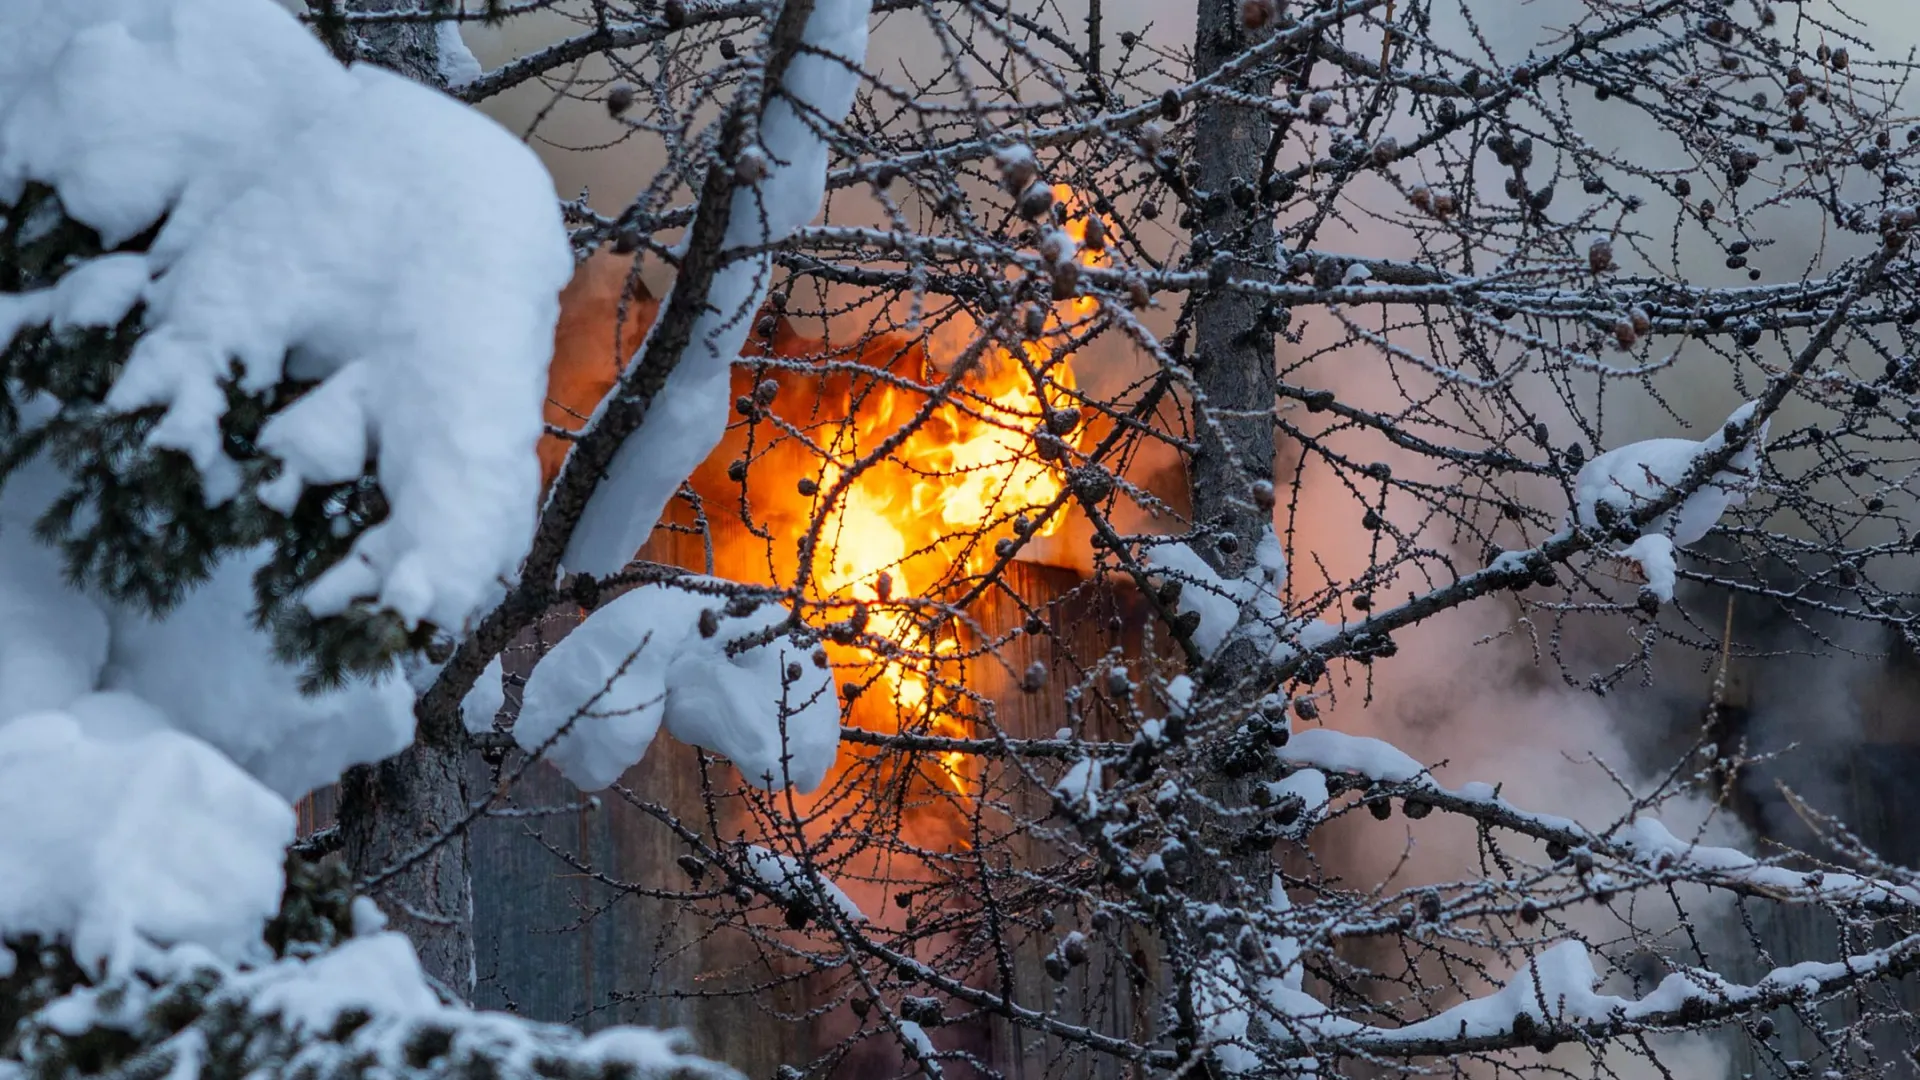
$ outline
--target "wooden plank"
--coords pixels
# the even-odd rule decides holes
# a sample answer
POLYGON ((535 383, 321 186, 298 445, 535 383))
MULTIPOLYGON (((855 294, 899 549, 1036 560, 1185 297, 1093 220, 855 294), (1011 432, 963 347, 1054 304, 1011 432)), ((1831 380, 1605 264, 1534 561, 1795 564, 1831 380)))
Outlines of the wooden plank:
MULTIPOLYGON (((1048 665, 1048 685, 1040 693, 1024 694, 1006 684, 1003 668, 983 660, 977 683, 995 689, 1000 726, 1012 738, 1050 738, 1073 725, 1064 708, 1068 688, 1085 683, 1111 652, 1129 659, 1133 681, 1145 682, 1138 659, 1145 655, 1146 614, 1140 596, 1105 585, 1088 586, 1074 573, 1017 563, 1008 568, 1004 589, 993 591, 975 613, 986 633, 1003 634, 1038 613, 1046 629, 1040 634, 1024 634, 1005 650, 1004 661, 1017 674, 1036 659, 1048 665)), ((1053 930, 1016 927, 1007 942, 1015 968, 1015 998, 1020 1004, 1119 1038, 1149 1039, 1152 1009, 1160 977, 1153 961, 1155 951, 1136 928, 1114 920, 1103 933, 1093 927, 1092 912, 1074 903, 1051 907, 1053 930), (1067 934, 1077 930, 1086 936, 1089 958, 1058 983, 1046 973, 1045 961, 1067 934)), ((1010 1077, 1074 1080, 1121 1080, 1133 1074, 1117 1059, 1084 1055, 1073 1044, 996 1020, 993 1024, 993 1064, 1010 1077)), ((1099 706, 1104 689, 1082 695, 1084 714, 1074 734, 1092 740, 1127 739, 1135 733, 1116 714, 1099 706)), ((1052 811, 1050 794, 995 769, 990 786, 1007 789, 1013 812, 1027 822, 1046 820, 1052 811)), ((1014 838, 1008 851, 1017 866, 1059 866, 1063 855, 1029 832, 1014 838)))

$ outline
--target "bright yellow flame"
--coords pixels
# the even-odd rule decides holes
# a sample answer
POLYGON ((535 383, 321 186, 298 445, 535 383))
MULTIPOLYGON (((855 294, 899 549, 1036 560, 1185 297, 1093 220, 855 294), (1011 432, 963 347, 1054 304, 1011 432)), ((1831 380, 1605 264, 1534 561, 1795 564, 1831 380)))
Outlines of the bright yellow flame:
MULTIPOLYGON (((1054 184, 1053 189, 1055 200, 1068 207, 1070 215, 1063 229, 1079 247, 1078 259, 1082 265, 1097 268, 1108 266, 1112 260, 1105 250, 1096 251, 1086 247, 1087 233, 1092 216, 1087 214, 1082 201, 1068 184, 1054 184)), ((1077 319, 1091 315, 1098 305, 1098 301, 1090 296, 1080 296, 1066 302, 1071 314, 1077 319)), ((1102 233, 1110 232, 1104 218, 1099 218, 1102 233)))
MULTIPOLYGON (((955 576, 983 574, 994 563, 996 541, 1016 536, 1016 519, 1042 511, 1062 495, 1064 461, 1040 461, 1032 451, 1034 435, 1057 409, 1073 408, 1074 376, 1042 341, 1022 342, 1022 362, 997 345, 990 347, 954 400, 941 403, 930 418, 883 461, 861 471, 843 493, 823 531, 813 579, 820 599, 870 605, 866 632, 892 642, 911 656, 888 658, 868 649, 839 649, 848 665, 868 671, 868 693, 881 688, 890 694, 901 725, 921 716, 931 734, 965 738, 969 733, 934 685, 953 662, 929 664, 926 658, 955 654, 960 646, 950 636, 930 641, 938 632, 901 603, 952 583, 955 576)), ((845 457, 865 455, 917 412, 920 401, 893 387, 881 388, 858 404, 851 445, 836 448, 845 457)), ((957 793, 968 792, 970 758, 962 752, 944 752, 937 757, 946 780, 957 793)), ((1057 305, 1041 337, 1059 333, 1062 315, 1078 319, 1091 313, 1098 301, 1082 297, 1057 305)), ((1036 524, 1020 523, 1033 537, 1057 532, 1063 515, 1055 512, 1036 524)), ((1088 219, 1076 215, 1064 227, 1076 243, 1084 243, 1088 219)), ((1108 254, 1081 248, 1079 258, 1087 266, 1106 265, 1108 254)), ((820 479, 821 492, 833 490, 843 473, 831 465, 820 479)), ((1070 188, 1058 184, 1055 196, 1071 208, 1079 201, 1070 188)))

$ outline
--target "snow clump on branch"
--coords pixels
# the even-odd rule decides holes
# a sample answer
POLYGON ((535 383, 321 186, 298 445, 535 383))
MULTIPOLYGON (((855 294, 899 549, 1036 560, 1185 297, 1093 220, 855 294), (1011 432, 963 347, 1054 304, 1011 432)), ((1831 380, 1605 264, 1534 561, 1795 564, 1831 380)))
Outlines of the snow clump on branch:
POLYGON ((1632 443, 1598 455, 1581 468, 1574 483, 1575 519, 1583 529, 1604 529, 1664 497, 1685 482, 1696 463, 1724 451, 1730 437, 1742 442, 1721 470, 1678 504, 1640 529, 1638 539, 1618 554, 1640 563, 1651 593, 1664 602, 1672 599, 1676 571, 1673 552, 1703 539, 1728 509, 1741 504, 1757 482, 1756 464, 1767 439, 1768 424, 1762 421, 1757 432, 1750 427, 1759 402, 1749 402, 1734 411, 1721 426, 1701 441, 1661 437, 1632 443))
MULTIPOLYGON (((261 0, 22 1, 0 13, 0 202, 14 202, 30 182, 52 187, 66 213, 112 249, 151 232, 146 250, 106 255, 86 278, 88 304, 63 296, 66 321, 111 326, 143 302, 142 335, 105 401, 112 411, 164 410, 147 443, 186 454, 197 468, 210 506, 241 496, 246 476, 222 442, 231 374, 245 393, 262 394, 289 380, 317 384, 265 421, 257 442, 281 467, 257 493, 263 504, 286 512, 308 487, 357 480, 371 460, 390 511, 308 589, 306 606, 323 616, 368 599, 404 618, 459 629, 514 571, 532 535, 538 496, 537 442, 558 292, 572 268, 551 181, 533 153, 478 112, 376 67, 341 68, 288 14, 261 0)), ((12 332, 55 314, 32 292, 0 301, 0 328, 12 332)))
POLYGON ((840 735, 839 704, 831 672, 814 665, 808 652, 779 631, 789 612, 777 604, 765 603, 722 617, 729 600, 665 584, 633 589, 599 609, 550 650, 530 674, 513 736, 529 753, 547 746, 547 758, 578 786, 589 791, 607 787, 643 757, 662 724, 677 738, 728 756, 747 781, 771 790, 792 783, 805 792, 818 786, 836 759, 840 735))

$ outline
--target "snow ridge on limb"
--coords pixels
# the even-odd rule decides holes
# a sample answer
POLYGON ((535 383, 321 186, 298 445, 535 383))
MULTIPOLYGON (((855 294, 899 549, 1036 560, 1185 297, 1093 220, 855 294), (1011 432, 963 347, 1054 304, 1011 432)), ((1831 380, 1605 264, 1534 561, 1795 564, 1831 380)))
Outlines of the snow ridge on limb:
MULTIPOLYGON (((771 255, 764 249, 789 237, 817 214, 825 190, 828 149, 819 125, 838 121, 851 108, 866 50, 869 0, 815 0, 802 32, 803 47, 786 66, 779 95, 771 95, 759 123, 758 142, 742 150, 724 233, 723 249, 756 251, 716 269, 685 349, 641 425, 621 445, 578 520, 562 560, 568 570, 603 575, 620 570, 646 540, 670 497, 721 439, 729 405, 729 373, 771 283, 771 255)), ((658 321, 634 355, 644 355, 660 325, 658 321)), ((596 425, 607 410, 605 400, 588 425, 596 425)))
POLYGON ((1248 634, 1264 652, 1279 648, 1277 637, 1293 628, 1282 625, 1284 613, 1279 597, 1286 586, 1287 567, 1284 552, 1271 526, 1267 527, 1255 548, 1255 557, 1242 575, 1230 580, 1223 578, 1185 542, 1162 543, 1144 551, 1142 562, 1180 587, 1173 605, 1177 614, 1191 621, 1190 638, 1202 657, 1212 657, 1226 640, 1236 632, 1248 634))
MULTIPOLYGON (((727 756, 750 783, 770 790, 792 783, 805 792, 818 786, 837 757, 840 731, 839 700, 831 672, 813 664, 809 649, 775 631, 789 616, 782 605, 760 602, 744 612, 723 596, 672 585, 650 585, 631 590, 597 610, 542 658, 528 679, 513 737, 531 753, 546 747, 548 759, 579 787, 591 791, 609 786, 642 758, 662 724, 677 738, 727 756)), ((715 588, 731 584, 693 576, 682 584, 715 588)))
POLYGON ((1629 444, 1596 456, 1582 467, 1575 480, 1575 518, 1582 528, 1599 529, 1679 488, 1696 463, 1722 453, 1732 440, 1738 440, 1738 448, 1719 471, 1674 507, 1643 524, 1641 534, 1668 534, 1676 546, 1684 547, 1703 539, 1727 509, 1741 504, 1756 481, 1754 470, 1767 437, 1768 423, 1763 421, 1756 432, 1750 426, 1760 402, 1750 401, 1737 408, 1722 425, 1701 441, 1662 437, 1629 444))
MULTIPOLYGON (((1587 945, 1577 940, 1540 943, 1512 961, 1515 970, 1498 989, 1405 1025, 1386 1026, 1353 1019, 1302 990, 1297 964, 1302 951, 1325 949, 1345 935, 1367 932, 1360 924, 1289 921, 1290 906, 1276 881, 1274 897, 1264 906, 1260 949, 1240 949, 1241 962, 1221 951, 1195 983, 1204 1031, 1223 1070, 1239 1075, 1308 1056, 1335 1039, 1343 1052, 1409 1057, 1531 1047, 1583 1037, 1609 1038, 1633 1032, 1692 1030, 1713 1019, 1757 1014, 1781 1005, 1818 1000, 1920 963, 1920 935, 1840 958, 1779 966, 1744 984, 1702 968, 1677 969, 1639 997, 1604 993, 1587 945)), ((1404 797, 1411 818, 1438 808, 1544 840, 1562 872, 1584 861, 1593 889, 1684 882, 1788 903, 1861 906, 1873 911, 1909 914, 1920 909, 1920 892, 1902 871, 1884 879, 1842 872, 1811 873, 1763 862, 1739 851, 1678 839, 1659 819, 1644 814, 1602 833, 1566 818, 1520 810, 1483 782, 1443 787, 1407 755, 1381 741, 1318 728, 1297 734, 1277 753, 1300 774, 1339 776, 1347 790, 1365 789, 1371 798, 1404 797)))
POLYGON ((802 859, 758 845, 746 845, 744 850, 747 864, 768 892, 783 903, 814 903, 812 892, 816 888, 823 899, 834 906, 843 918, 853 923, 864 923, 869 919, 839 885, 824 874, 810 868, 802 859))
MULTIPOLYGON (((1404 1057, 1535 1046, 1565 1038, 1612 1037, 1628 1033, 1686 1030, 1717 1018, 1756 1013, 1790 1003, 1816 1000, 1860 983, 1910 969, 1920 955, 1920 935, 1909 935, 1887 946, 1828 962, 1805 962, 1775 968, 1751 984, 1734 983, 1706 970, 1672 972, 1642 998, 1627 998, 1597 992, 1599 978, 1586 945, 1574 939, 1553 944, 1529 960, 1501 989, 1400 1028, 1355 1025, 1341 1029, 1343 1051, 1404 1057)), ((1270 1048, 1272 1054, 1289 1056, 1311 1050, 1311 1039, 1295 1037, 1270 1048)))
MULTIPOLYGON (((1920 887, 1904 871, 1887 878, 1836 871, 1811 873, 1755 858, 1737 849, 1678 839, 1656 816, 1641 814, 1609 831, 1593 831, 1568 817, 1525 809, 1500 796, 1491 784, 1471 781, 1452 788, 1440 784, 1410 756, 1381 740, 1320 728, 1296 733, 1276 754, 1293 769, 1288 781, 1309 774, 1324 793, 1326 776, 1339 777, 1348 788, 1373 786, 1428 809, 1454 813, 1593 856, 1617 876, 1677 879, 1792 904, 1852 904, 1883 912, 1910 915, 1920 912, 1920 887)), ((1279 791, 1286 780, 1269 786, 1279 791)))

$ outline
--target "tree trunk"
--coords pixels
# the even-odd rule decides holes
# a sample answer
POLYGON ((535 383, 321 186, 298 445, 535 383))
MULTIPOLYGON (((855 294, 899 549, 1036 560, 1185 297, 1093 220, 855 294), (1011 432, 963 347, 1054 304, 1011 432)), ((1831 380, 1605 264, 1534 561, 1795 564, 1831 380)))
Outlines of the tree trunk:
MULTIPOLYGON (((459 724, 422 716, 415 745, 382 763, 353 769, 343 778, 338 817, 343 850, 357 881, 382 875, 449 831, 459 830, 427 855, 413 861, 369 890, 396 929, 405 932, 415 945, 426 972, 461 1000, 471 1000, 475 975, 469 840, 461 824, 469 805, 466 762, 469 749, 459 724)), ((353 58, 389 69, 436 89, 442 89, 435 23, 423 21, 382 24, 353 24, 347 37, 353 58)), ((416 0, 346 0, 345 11, 374 12, 416 8, 416 0)))
MULTIPOLYGON (((1190 469, 1195 524, 1215 538, 1229 536, 1237 543, 1231 553, 1208 541, 1198 552, 1226 576, 1236 576, 1251 562, 1253 551, 1272 515, 1251 497, 1254 481, 1272 482, 1275 447, 1271 414, 1275 389, 1274 336, 1263 316, 1267 301, 1246 293, 1216 289, 1202 294, 1194 304, 1194 357, 1196 383, 1206 398, 1190 469)), ((1200 170, 1195 193, 1199 222, 1194 234, 1236 277, 1267 277, 1274 265, 1273 207, 1256 190, 1247 206, 1233 193, 1236 183, 1252 189, 1261 179, 1273 126, 1263 111, 1202 97, 1195 119, 1195 158, 1200 170)), ((1238 18, 1238 0, 1198 0, 1195 76, 1205 77, 1251 43, 1238 18)), ((1257 75, 1234 82, 1233 89, 1262 99, 1271 91, 1272 81, 1257 75)))
MULTIPOLYGON (((339 32, 327 22, 324 10, 320 15, 319 30, 343 61, 361 61, 385 68, 437 89, 446 88, 441 75, 437 23, 419 19, 390 23, 348 24, 349 30, 339 32)), ((414 0, 333 0, 327 4, 310 4, 311 8, 339 6, 349 13, 370 13, 417 10, 427 6, 414 0)))
POLYGON ((394 927, 413 941, 426 972, 463 1001, 472 999, 475 956, 472 929, 472 895, 468 838, 461 824, 468 807, 465 746, 449 748, 422 741, 386 761, 353 769, 343 778, 339 814, 342 847, 357 880, 366 880, 410 859, 414 860, 370 890, 394 927), (441 837, 448 837, 428 854, 416 858, 421 849, 441 837))
MULTIPOLYGON (((1196 406, 1196 448, 1188 467, 1199 553, 1227 578, 1237 577, 1251 565, 1255 549, 1271 520, 1271 511, 1253 496, 1256 482, 1272 483, 1275 446, 1271 413, 1275 386, 1274 337, 1260 297, 1218 288, 1199 295, 1194 306, 1192 365, 1203 401, 1196 406)), ((1194 231, 1196 248, 1202 244, 1237 277, 1271 276, 1275 247, 1272 206, 1257 192, 1234 192, 1235 185, 1253 186, 1260 179, 1273 127, 1263 111, 1204 98, 1195 117, 1195 157, 1200 171, 1193 195, 1200 222, 1194 231)), ((1238 16, 1238 0, 1199 0, 1195 75, 1204 77, 1250 44, 1238 16)), ((1266 855, 1263 850, 1222 862, 1208 861, 1194 882, 1198 899, 1230 901, 1236 876, 1258 890, 1265 884, 1266 855)), ((1206 681, 1221 701, 1236 701, 1232 681, 1255 668, 1240 653, 1250 647, 1243 641, 1231 641, 1206 666, 1206 681)), ((1246 782, 1211 780, 1208 795, 1230 806, 1246 804, 1246 782)), ((1262 98, 1271 91, 1271 79, 1254 76, 1235 82, 1233 89, 1262 98)), ((1218 827, 1208 846, 1232 845, 1233 837, 1218 827)))
MULTIPOLYGON (((1226 578, 1238 577, 1253 564, 1255 549, 1271 521, 1271 509, 1254 496, 1256 482, 1272 483, 1275 448, 1272 416, 1275 382, 1274 336, 1261 298, 1240 292, 1212 288, 1194 300, 1192 364, 1197 385, 1195 449, 1188 467, 1198 553, 1226 578)), ((1197 218, 1193 243, 1209 252, 1209 267, 1221 264, 1235 278, 1271 277, 1275 262, 1274 212, 1261 187, 1273 124, 1264 112, 1207 97, 1200 100, 1195 118, 1194 159, 1200 170, 1192 197, 1197 218)), ((1251 907, 1261 902, 1272 866, 1264 846, 1243 842, 1232 820, 1209 814, 1194 823, 1209 854, 1197 859, 1186 889, 1195 900, 1251 907)), ((1194 75, 1203 78, 1252 43, 1239 18, 1239 0, 1198 0, 1194 75)), ((1233 638, 1199 672, 1210 700, 1223 709, 1249 703, 1235 683, 1256 670, 1247 641, 1233 638)), ((1226 808, 1249 806, 1250 784, 1265 777, 1230 778, 1212 773, 1199 785, 1206 798, 1226 808)), ((1256 75, 1233 82, 1232 89, 1261 99, 1270 94, 1273 80, 1256 75)), ((1182 1027, 1192 1026, 1194 987, 1175 977, 1182 1027)), ((1221 1075, 1217 1061, 1201 1062, 1201 1075, 1221 1075)), ((1193 927, 1188 938, 1196 944, 1206 939, 1201 927, 1193 927)), ((1184 1042, 1198 1033, 1182 1032, 1184 1042)))

